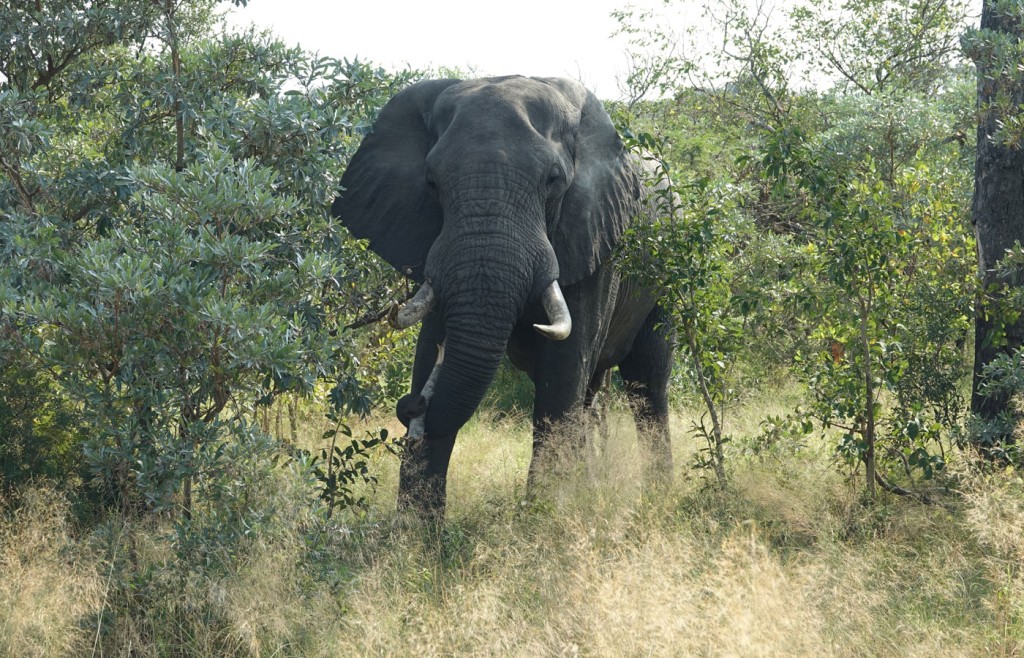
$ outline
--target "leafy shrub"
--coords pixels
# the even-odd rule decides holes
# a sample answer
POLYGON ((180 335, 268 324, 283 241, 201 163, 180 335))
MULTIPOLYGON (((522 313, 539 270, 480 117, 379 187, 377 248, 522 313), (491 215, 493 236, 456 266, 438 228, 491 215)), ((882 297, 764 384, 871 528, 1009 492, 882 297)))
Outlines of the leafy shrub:
POLYGON ((181 514, 183 524, 206 505, 223 506, 214 515, 245 526, 234 507, 239 473, 259 463, 268 476, 278 451, 252 428, 256 408, 282 394, 312 394, 318 382, 330 382, 346 413, 364 414, 380 398, 393 394, 405 374, 383 358, 388 336, 369 338, 348 328, 371 306, 385 306, 398 292, 397 278, 362 245, 348 238, 327 213, 345 162, 385 101, 415 76, 411 71, 393 75, 363 63, 315 56, 253 32, 213 35, 213 2, 125 3, 107 11, 58 2, 43 15, 0 7, 0 22, 30 36, 15 53, 0 47, 0 70, 10 73, 0 85, 0 135, 4 175, 0 180, 0 350, 35 355, 36 368, 54 378, 49 390, 60 408, 77 409, 88 428, 80 453, 100 505, 181 514), (71 25, 75 16, 85 22, 115 19, 132 28, 122 33, 71 25), (59 54, 64 64, 43 79, 32 74, 32 66, 59 54))
POLYGON ((968 423, 967 437, 972 445, 998 461, 1024 465, 1024 451, 1020 442, 1024 421, 1024 349, 1008 354, 999 354, 983 367, 979 392, 984 396, 1010 400, 1010 405, 993 418, 971 417, 968 423), (1007 442, 1005 437, 1012 437, 1012 442, 1007 442))
POLYGON ((65 398, 54 381, 24 353, 0 352, 0 476, 0 494, 9 495, 26 483, 40 477, 62 484, 79 484, 82 480, 80 449, 85 436, 79 412, 65 398))

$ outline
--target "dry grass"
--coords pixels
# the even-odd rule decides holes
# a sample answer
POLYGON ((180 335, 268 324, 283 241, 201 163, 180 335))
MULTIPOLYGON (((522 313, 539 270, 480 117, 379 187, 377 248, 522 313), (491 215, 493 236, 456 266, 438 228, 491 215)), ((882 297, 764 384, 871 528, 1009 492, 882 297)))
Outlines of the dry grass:
POLYGON ((95 635, 95 627, 90 618, 102 607, 104 586, 102 575, 96 568, 98 560, 96 556, 76 545, 69 532, 67 503, 51 490, 41 488, 26 493, 18 510, 4 518, 0 530, 0 655, 17 656, 36 656, 75 655, 90 645, 95 635))
MULTIPOLYGON (((287 499, 276 527, 251 542, 218 573, 173 558, 163 527, 126 527, 115 542, 98 529, 84 529, 76 541, 65 505, 41 491, 0 527, 0 651, 6 655, 90 655, 94 655, 405 656, 1011 656, 1024 654, 1024 485, 1015 473, 980 478, 965 470, 956 477, 961 493, 927 506, 899 499, 864 507, 855 488, 834 469, 826 446, 779 445, 754 457, 733 456, 731 485, 723 492, 688 467, 695 445, 682 418, 676 418, 676 485, 656 499, 642 498, 635 435, 626 416, 615 414, 608 441, 577 477, 558 481, 540 500, 523 502, 530 437, 518 419, 473 423, 460 439, 453 461, 449 521, 440 529, 397 520, 392 512, 397 465, 389 455, 379 457, 381 484, 365 514, 325 522, 311 513, 298 482, 289 475, 275 495, 287 499), (133 559, 113 559, 112 545, 133 559)), ((763 402, 730 416, 736 436, 750 436, 769 405, 763 402)))

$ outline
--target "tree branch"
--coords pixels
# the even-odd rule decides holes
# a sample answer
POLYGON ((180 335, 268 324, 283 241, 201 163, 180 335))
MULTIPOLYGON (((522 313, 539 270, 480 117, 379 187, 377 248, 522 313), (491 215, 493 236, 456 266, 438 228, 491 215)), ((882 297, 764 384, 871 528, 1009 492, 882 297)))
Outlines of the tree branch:
POLYGON ((7 174, 15 188, 22 203, 32 215, 37 215, 33 199, 35 193, 28 191, 17 167, 10 164, 0 157, 0 170, 7 174))
POLYGON ((388 316, 396 306, 403 304, 411 299, 415 294, 410 289, 400 301, 394 302, 377 311, 371 311, 365 314, 350 324, 344 326, 344 330, 348 331, 364 327, 379 322, 388 316))

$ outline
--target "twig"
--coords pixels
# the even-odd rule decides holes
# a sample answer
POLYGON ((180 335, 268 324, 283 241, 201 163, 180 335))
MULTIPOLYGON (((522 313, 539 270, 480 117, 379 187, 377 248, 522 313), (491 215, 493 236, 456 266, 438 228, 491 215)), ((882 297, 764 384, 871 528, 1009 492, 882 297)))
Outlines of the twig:
POLYGON ((928 495, 903 488, 887 481, 881 474, 875 471, 875 480, 882 489, 890 493, 903 497, 911 498, 923 504, 934 504, 932 500, 928 495))
POLYGON ((22 203, 32 216, 37 214, 33 199, 38 190, 35 192, 29 192, 20 174, 20 168, 17 164, 13 165, 0 158, 0 170, 2 170, 7 174, 15 188, 22 203))
POLYGON ((413 293, 410 289, 401 300, 386 306, 380 310, 368 312, 353 322, 343 328, 347 331, 360 328, 379 322, 391 314, 395 307, 408 301, 413 297, 413 293))

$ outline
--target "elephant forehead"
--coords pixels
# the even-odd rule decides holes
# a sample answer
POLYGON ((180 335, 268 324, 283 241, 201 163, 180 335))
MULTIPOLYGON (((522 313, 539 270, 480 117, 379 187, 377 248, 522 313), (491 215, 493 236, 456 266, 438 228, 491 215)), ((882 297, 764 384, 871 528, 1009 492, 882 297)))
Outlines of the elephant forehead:
POLYGON ((558 87, 540 79, 513 76, 501 78, 488 78, 465 81, 446 90, 438 99, 434 109, 434 119, 438 132, 442 132, 457 120, 463 130, 476 125, 483 129, 501 128, 515 134, 517 128, 526 128, 547 138, 557 137, 573 132, 573 127, 579 123, 580 108, 558 87))

